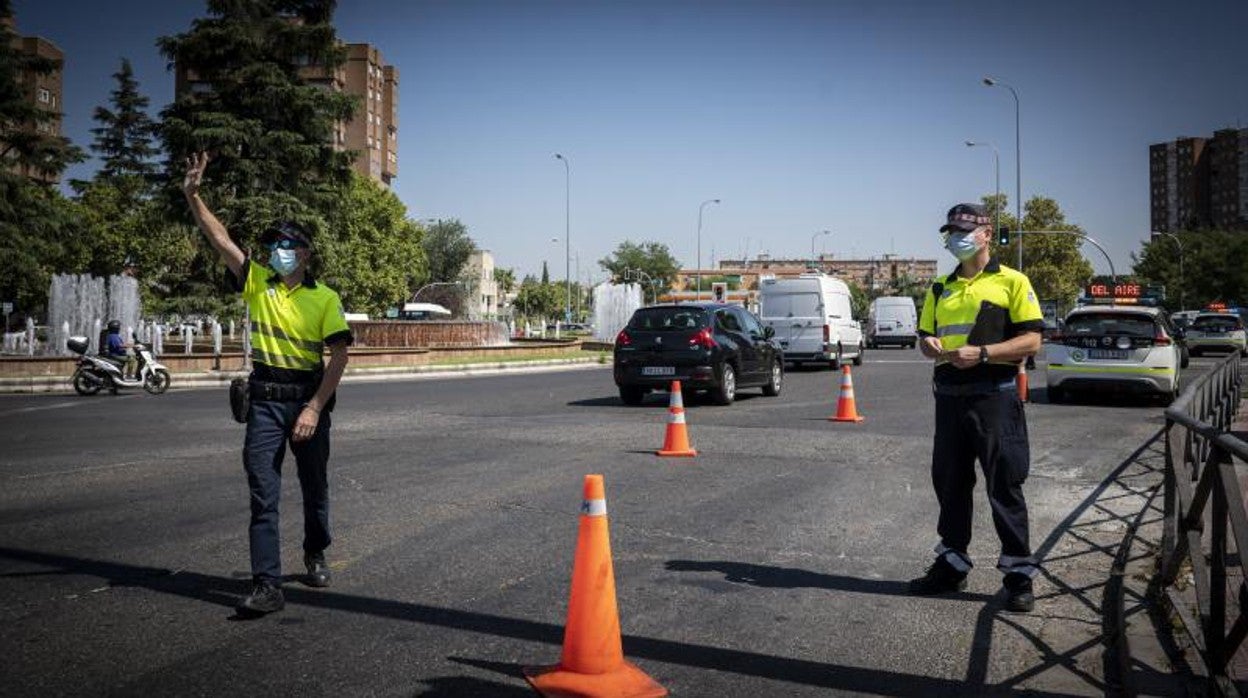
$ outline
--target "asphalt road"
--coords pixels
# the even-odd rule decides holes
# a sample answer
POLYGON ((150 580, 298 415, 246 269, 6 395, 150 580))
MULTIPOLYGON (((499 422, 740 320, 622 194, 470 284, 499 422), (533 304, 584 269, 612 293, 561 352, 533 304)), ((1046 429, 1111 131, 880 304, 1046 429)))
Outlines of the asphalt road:
MULTIPOLYGON (((695 696, 884 695, 959 695, 1023 688, 1056 695, 1100 693, 1095 672, 1052 657, 1061 642, 1086 650, 1080 614, 1058 604, 1067 582, 1039 586, 1040 606, 1030 617, 1004 614, 986 500, 979 500, 971 587, 958 596, 923 600, 905 595, 905 580, 922 572, 931 557, 936 509, 928 474, 932 420, 928 364, 914 351, 877 349, 853 375, 862 424, 832 424, 839 374, 825 370, 791 371, 777 399, 748 390, 729 408, 686 400, 696 459, 657 459, 666 424, 665 396, 634 409, 620 405, 607 367, 473 378, 384 381, 343 385, 334 418, 331 472, 334 586, 320 591, 299 584, 301 519, 292 458, 283 493, 287 609, 253 622, 234 619, 233 604, 247 589, 247 492, 239 459, 243 427, 230 421, 224 390, 173 391, 163 396, 0 396, 0 669, 4 694, 353 695, 530 695, 519 667, 558 661, 584 474, 604 473, 625 653, 674 694, 695 696)), ((1063 523, 1162 426, 1159 404, 1100 399, 1078 405, 1028 405, 1034 464, 1028 486, 1034 547, 1057 556, 1063 523)))

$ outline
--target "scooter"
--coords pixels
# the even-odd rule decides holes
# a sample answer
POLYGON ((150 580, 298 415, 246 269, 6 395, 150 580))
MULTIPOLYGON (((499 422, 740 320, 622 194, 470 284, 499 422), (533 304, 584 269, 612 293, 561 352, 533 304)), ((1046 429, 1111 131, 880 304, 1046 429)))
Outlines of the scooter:
POLYGON ((149 349, 145 346, 136 342, 134 346, 137 361, 134 376, 129 378, 123 374, 124 362, 101 356, 92 356, 87 353, 88 345, 86 337, 77 336, 68 338, 66 345, 71 351, 81 355, 71 380, 76 393, 86 396, 93 395, 107 387, 114 395, 122 388, 143 387, 149 394, 158 395, 164 393, 170 385, 171 375, 167 368, 155 360, 149 349))

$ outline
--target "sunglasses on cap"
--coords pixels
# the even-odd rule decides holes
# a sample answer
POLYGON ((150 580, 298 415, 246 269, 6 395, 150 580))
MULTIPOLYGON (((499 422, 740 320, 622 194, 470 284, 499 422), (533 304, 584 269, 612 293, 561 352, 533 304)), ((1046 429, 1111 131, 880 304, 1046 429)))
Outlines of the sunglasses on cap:
POLYGON ((271 242, 266 245, 270 251, 278 249, 289 250, 299 248, 307 248, 308 246, 305 242, 287 237, 283 237, 279 239, 271 242))

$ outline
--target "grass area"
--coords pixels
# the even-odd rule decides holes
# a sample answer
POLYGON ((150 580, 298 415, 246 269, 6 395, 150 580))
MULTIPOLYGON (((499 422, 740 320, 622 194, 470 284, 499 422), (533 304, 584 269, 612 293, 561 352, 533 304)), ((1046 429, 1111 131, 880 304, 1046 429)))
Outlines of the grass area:
MULTIPOLYGON (((524 356, 506 355, 495 357, 466 357, 438 359, 423 365, 436 366, 461 366, 479 364, 490 365, 536 361, 583 358, 596 360, 597 363, 604 364, 610 361, 610 352, 592 352, 577 349, 557 353, 538 356, 524 356)), ((353 361, 349 364, 350 368, 403 368, 392 364, 361 364, 353 361)))

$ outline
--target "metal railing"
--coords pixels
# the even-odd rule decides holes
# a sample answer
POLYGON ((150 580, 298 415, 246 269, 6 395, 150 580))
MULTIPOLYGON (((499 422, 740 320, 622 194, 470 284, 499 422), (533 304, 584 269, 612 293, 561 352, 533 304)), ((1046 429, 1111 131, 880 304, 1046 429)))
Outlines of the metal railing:
POLYGON ((1200 628, 1193 635, 1211 680, 1220 692, 1236 694, 1228 675, 1228 664, 1248 635, 1248 590, 1242 580, 1248 578, 1248 511, 1235 469, 1236 461, 1248 464, 1248 444, 1229 433, 1240 402, 1241 375, 1239 353, 1234 352, 1188 388, 1166 411, 1166 440, 1162 556, 1156 591, 1166 596, 1187 625, 1200 628), (1190 564, 1199 618, 1191 618, 1176 586, 1185 563, 1190 564), (1241 580, 1237 590, 1228 590, 1228 565, 1238 566, 1241 580), (1228 594, 1235 593, 1236 618, 1228 619, 1228 594), (1228 633, 1227 620, 1234 620, 1228 633))

